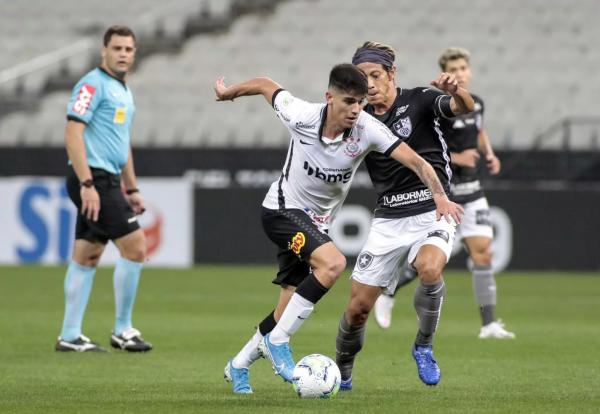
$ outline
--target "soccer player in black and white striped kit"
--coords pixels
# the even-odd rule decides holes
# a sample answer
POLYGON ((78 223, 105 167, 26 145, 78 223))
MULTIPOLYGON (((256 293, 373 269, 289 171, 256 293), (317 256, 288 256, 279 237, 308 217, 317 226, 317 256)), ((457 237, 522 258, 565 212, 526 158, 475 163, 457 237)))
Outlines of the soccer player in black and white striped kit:
POLYGON ((342 375, 342 390, 352 390, 352 371, 355 358, 363 345, 367 318, 381 292, 393 293, 399 278, 401 266, 406 262, 417 272, 420 282, 414 297, 414 305, 418 319, 418 330, 412 352, 420 379, 429 386, 439 383, 441 373, 433 354, 432 342, 439 318, 445 292, 442 271, 450 256, 454 239, 456 222, 441 220, 435 209, 435 199, 450 193, 450 157, 440 126, 440 120, 473 111, 474 102, 468 91, 458 85, 454 75, 443 73, 427 87, 409 89, 396 87, 395 51, 389 46, 374 42, 366 42, 354 53, 353 62, 367 74, 369 84, 367 112, 383 123, 400 139, 431 164, 444 188, 437 192, 428 191, 413 172, 382 154, 370 153, 364 161, 379 197, 367 241, 358 257, 352 276, 352 286, 349 303, 340 321, 336 343, 336 359, 342 375))

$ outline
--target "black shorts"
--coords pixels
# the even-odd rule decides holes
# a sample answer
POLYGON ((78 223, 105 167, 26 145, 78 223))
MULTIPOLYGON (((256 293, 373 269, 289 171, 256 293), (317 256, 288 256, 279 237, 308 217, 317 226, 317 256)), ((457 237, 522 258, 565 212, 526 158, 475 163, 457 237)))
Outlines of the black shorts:
POLYGON ((140 228, 136 216, 121 190, 121 181, 119 175, 115 175, 101 169, 91 168, 95 188, 100 198, 100 209, 98 221, 94 222, 81 214, 80 182, 72 168, 70 168, 66 180, 66 186, 70 198, 77 208, 76 239, 82 239, 94 242, 100 242, 105 244, 110 240, 114 240, 124 236, 140 228))
POLYGON ((262 222, 266 235, 279 247, 277 256, 279 267, 278 274, 273 283, 283 285, 298 286, 310 273, 310 267, 308 260, 312 252, 323 244, 332 241, 328 235, 320 231, 307 214, 299 209, 291 209, 273 210, 262 208, 262 222))

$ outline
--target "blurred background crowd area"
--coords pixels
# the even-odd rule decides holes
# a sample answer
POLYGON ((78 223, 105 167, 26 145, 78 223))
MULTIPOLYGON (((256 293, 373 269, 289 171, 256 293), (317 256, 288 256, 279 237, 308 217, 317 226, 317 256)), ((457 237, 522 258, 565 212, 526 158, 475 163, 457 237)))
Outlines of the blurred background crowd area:
POLYGON ((289 136, 261 100, 243 100, 235 105, 216 105, 211 88, 215 77, 222 74, 231 82, 259 75, 272 77, 293 93, 310 101, 322 101, 330 68, 337 63, 349 61, 356 47, 368 39, 392 45, 397 50, 398 86, 411 87, 425 85, 438 73, 437 59, 442 50, 450 46, 462 46, 472 51, 473 91, 486 102, 486 127, 496 148, 513 150, 546 149, 598 150, 598 99, 600 88, 596 75, 600 60, 597 44, 600 28, 597 22, 598 3, 594 0, 568 2, 561 0, 453 1, 363 0, 174 0, 166 3, 156 0, 106 0, 102 2, 57 0, 50 3, 42 0, 10 1, 0 1, 0 94, 0 144, 4 146, 59 146, 63 144, 64 112, 70 89, 81 75, 98 63, 102 32, 111 24, 129 24, 140 37, 137 67, 130 80, 137 106, 133 145, 139 147, 286 147, 289 136))

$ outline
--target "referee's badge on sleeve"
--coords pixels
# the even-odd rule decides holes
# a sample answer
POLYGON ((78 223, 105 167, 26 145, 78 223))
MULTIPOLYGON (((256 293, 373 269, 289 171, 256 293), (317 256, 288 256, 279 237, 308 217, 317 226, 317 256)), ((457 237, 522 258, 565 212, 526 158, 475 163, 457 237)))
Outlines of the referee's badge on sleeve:
POLYGON ((126 119, 126 109, 124 108, 117 108, 115 111, 115 113, 113 121, 116 124, 124 124, 126 119))
POLYGON ((72 108, 72 111, 80 115, 85 115, 91 103, 93 97, 97 88, 87 83, 82 85, 77 95, 77 97, 72 108))

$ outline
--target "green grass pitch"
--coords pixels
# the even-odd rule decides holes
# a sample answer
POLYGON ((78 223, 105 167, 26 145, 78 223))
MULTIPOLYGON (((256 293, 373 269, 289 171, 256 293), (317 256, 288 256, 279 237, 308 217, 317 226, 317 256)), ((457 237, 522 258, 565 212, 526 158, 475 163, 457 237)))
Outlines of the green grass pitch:
MULTIPOLYGON (((447 272, 447 295, 435 344, 436 355, 442 370, 442 381, 436 388, 420 384, 410 352, 416 328, 412 299, 413 285, 402 291, 395 309, 392 328, 385 332, 369 321, 366 344, 355 365, 353 391, 329 400, 300 400, 290 386, 274 375, 266 360, 257 361, 250 372, 255 394, 248 396, 233 396, 222 374, 226 361, 249 339, 258 321, 273 308, 278 291, 270 282, 275 268, 254 266, 203 266, 188 270, 147 269, 143 272, 133 322, 155 346, 155 350, 142 356, 112 350, 107 354, 62 354, 52 351, 63 316, 63 267, 0 267, 0 413, 345 413, 600 413, 600 279, 597 274, 535 273, 507 273, 498 276, 499 300, 498 314, 517 335, 517 340, 477 340, 479 320, 471 288, 471 280, 467 272, 447 272)), ((316 311, 292 340, 295 358, 311 353, 321 353, 334 357, 334 341, 339 318, 347 302, 349 282, 345 276, 317 306, 316 311)), ((114 314, 111 268, 99 269, 84 323, 84 333, 107 347, 114 314)))

